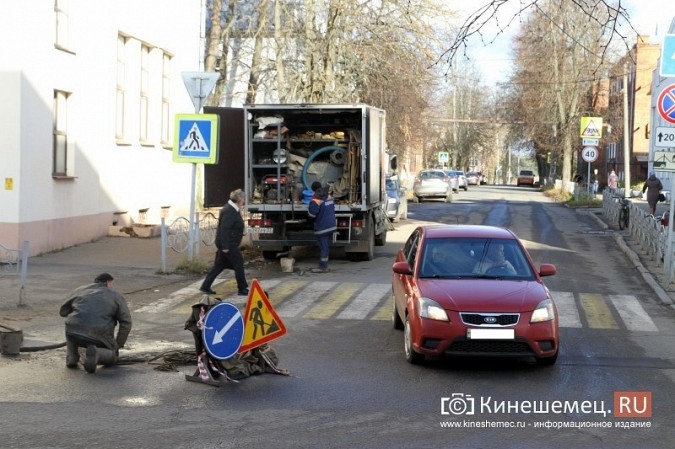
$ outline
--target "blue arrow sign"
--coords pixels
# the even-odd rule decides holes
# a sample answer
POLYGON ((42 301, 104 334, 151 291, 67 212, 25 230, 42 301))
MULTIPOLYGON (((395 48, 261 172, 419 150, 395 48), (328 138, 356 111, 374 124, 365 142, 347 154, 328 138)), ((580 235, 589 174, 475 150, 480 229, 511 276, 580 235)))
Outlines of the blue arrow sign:
POLYGON ((203 341, 206 349, 210 355, 219 360, 224 360, 229 358, 236 354, 242 343, 244 335, 244 322, 241 313, 237 307, 229 303, 221 303, 212 307, 208 312, 204 320, 204 328, 202 332, 203 341))
POLYGON ((675 77, 675 34, 667 34, 664 39, 664 42, 662 48, 660 64, 660 76, 665 77, 675 77))

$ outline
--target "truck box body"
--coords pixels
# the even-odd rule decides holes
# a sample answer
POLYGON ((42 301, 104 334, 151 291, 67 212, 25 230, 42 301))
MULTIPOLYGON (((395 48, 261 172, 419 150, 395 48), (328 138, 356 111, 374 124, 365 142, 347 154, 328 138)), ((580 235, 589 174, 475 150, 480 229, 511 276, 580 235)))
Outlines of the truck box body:
POLYGON ((316 180, 334 197, 338 230, 334 235, 333 246, 344 246, 346 253, 360 259, 371 259, 376 236, 386 232, 386 218, 383 214, 385 162, 385 112, 365 105, 257 105, 244 107, 247 119, 246 134, 247 201, 246 208, 250 215, 248 231, 253 235, 253 242, 260 247, 268 258, 296 246, 316 244, 312 221, 306 212, 312 195, 311 186, 316 180))
MULTIPOLYGON (((382 207, 385 200, 385 175, 388 170, 388 158, 385 152, 386 115, 384 111, 367 105, 276 104, 272 105, 248 105, 244 107, 244 189, 246 193, 245 207, 249 217, 247 231, 252 236, 252 243, 261 248, 266 258, 273 258, 295 246, 316 245, 312 222, 307 212, 312 183, 318 181, 334 197, 338 230, 334 235, 333 245, 344 247, 347 258, 369 260, 373 258, 373 245, 384 245, 390 224, 382 207)), ((220 108, 210 108, 204 112, 214 113, 220 108)), ((229 138, 221 131, 221 143, 229 138)))

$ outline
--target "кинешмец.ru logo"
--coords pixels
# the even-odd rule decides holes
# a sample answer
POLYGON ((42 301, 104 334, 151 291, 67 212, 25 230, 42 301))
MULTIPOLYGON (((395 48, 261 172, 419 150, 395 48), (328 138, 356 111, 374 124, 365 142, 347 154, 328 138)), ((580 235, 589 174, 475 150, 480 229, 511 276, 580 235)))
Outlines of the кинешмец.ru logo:
POLYGON ((477 405, 475 399, 472 395, 461 393, 452 393, 450 397, 441 397, 441 415, 450 415, 501 414, 510 414, 514 413, 539 415, 546 414, 577 414, 611 416, 618 418, 652 418, 652 393, 648 391, 614 391, 613 410, 607 407, 607 403, 602 400, 566 400, 498 400, 491 397, 479 396, 477 405))
POLYGON ((470 395, 466 395, 462 393, 454 393, 449 397, 445 397, 441 398, 441 414, 446 415, 452 414, 455 415, 474 415, 474 398, 470 395))

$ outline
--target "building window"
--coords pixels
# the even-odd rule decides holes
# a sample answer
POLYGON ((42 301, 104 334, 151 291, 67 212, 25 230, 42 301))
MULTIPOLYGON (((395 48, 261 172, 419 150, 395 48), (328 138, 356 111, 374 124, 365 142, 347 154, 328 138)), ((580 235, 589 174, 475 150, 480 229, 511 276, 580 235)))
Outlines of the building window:
POLYGON ((125 72, 126 68, 126 44, 127 38, 121 35, 118 35, 117 56, 117 67, 116 90, 116 138, 119 142, 125 140, 126 136, 125 116, 126 82, 125 72))
POLYGON ((69 49, 69 4, 70 0, 54 0, 54 7, 56 23, 55 29, 56 33, 55 38, 55 47, 61 49, 69 49))
POLYGON ((171 122, 170 117, 170 84, 171 80, 170 76, 171 64, 171 56, 166 53, 163 54, 162 69, 162 77, 161 122, 161 144, 164 146, 170 146, 172 140, 170 134, 170 126, 171 122))
POLYGON ((141 143, 147 143, 148 141, 149 98, 150 92, 150 56, 151 48, 146 45, 141 45, 140 78, 140 121, 139 138, 141 143))
POLYGON ((68 113, 68 106, 67 104, 69 93, 58 90, 54 92, 54 126, 53 149, 53 168, 52 172, 53 176, 68 176, 73 174, 68 171, 69 164, 72 164, 68 139, 67 117, 68 113))

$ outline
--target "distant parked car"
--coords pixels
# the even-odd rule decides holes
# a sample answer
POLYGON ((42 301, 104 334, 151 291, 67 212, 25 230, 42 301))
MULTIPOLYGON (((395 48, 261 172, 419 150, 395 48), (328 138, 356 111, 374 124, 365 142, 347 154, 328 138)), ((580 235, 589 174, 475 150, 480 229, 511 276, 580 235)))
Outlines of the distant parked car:
POLYGON ((387 199, 385 211, 388 217, 393 221, 397 221, 400 219, 407 219, 407 206, 406 189, 400 185, 397 177, 386 177, 385 184, 387 199))
POLYGON ((466 175, 464 171, 462 170, 458 170, 456 171, 459 177, 459 187, 466 191, 468 190, 468 183, 466 175))
POLYGON ((451 187, 453 192, 458 192, 459 190, 459 176, 457 172, 452 170, 445 170, 445 171, 449 178, 451 187))
POLYGON ((481 183, 481 174, 478 172, 467 172, 466 174, 467 184, 470 185, 474 185, 479 186, 481 183))
POLYGON ((526 185, 531 187, 534 186, 535 178, 534 174, 532 170, 521 170, 517 178, 517 186, 526 185))
POLYGON ((415 179, 413 186, 413 190, 414 198, 421 203, 424 199, 431 198, 441 198, 448 202, 452 202, 452 190, 449 178, 445 171, 438 169, 427 169, 419 172, 415 179))

